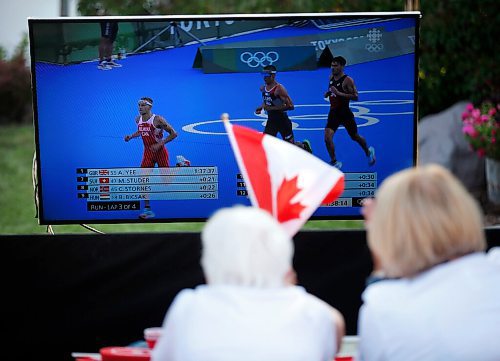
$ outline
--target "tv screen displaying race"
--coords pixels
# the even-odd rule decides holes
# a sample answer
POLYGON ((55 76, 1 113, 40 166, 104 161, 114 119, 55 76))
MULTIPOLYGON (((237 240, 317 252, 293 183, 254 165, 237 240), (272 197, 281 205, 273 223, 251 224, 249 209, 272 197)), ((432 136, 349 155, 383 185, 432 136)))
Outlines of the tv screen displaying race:
POLYGON ((34 104, 39 210, 39 223, 46 224, 198 221, 206 219, 219 208, 239 204, 250 205, 247 185, 238 166, 220 115, 227 113, 231 122, 293 143, 345 173, 345 189, 339 198, 318 208, 311 219, 359 219, 363 199, 374 196, 376 189, 387 176, 416 164, 416 120, 419 12, 399 13, 248 15, 180 16, 170 17, 109 17, 29 19, 29 27, 34 104))

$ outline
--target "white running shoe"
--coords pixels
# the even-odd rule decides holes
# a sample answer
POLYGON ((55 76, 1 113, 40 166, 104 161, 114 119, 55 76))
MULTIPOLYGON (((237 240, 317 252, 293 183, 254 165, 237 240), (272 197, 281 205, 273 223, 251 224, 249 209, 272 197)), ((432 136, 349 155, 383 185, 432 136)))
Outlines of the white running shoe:
POLYGON ((103 61, 99 63, 97 67, 100 70, 110 70, 113 68, 109 65, 108 65, 106 61, 103 61))
POLYGON ((369 149, 368 162, 369 166, 373 166, 375 163, 376 162, 375 151, 374 147, 369 147, 369 149))
POLYGON ((341 162, 337 160, 338 161, 332 162, 334 161, 330 161, 330 165, 331 165, 340 170, 341 169, 343 164, 341 163, 343 162, 341 162))
POLYGON ((144 219, 154 218, 155 216, 154 212, 149 208, 145 208, 141 214, 140 213, 139 218, 144 219))
POLYGON ((113 60, 109 60, 111 61, 106 61, 106 65, 107 65, 112 68, 115 68, 122 67, 122 65, 118 63, 113 60))

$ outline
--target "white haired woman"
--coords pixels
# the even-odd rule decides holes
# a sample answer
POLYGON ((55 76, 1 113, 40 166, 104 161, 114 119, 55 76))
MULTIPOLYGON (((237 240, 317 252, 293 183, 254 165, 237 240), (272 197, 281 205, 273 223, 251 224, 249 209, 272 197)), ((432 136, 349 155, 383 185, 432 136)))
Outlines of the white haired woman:
POLYGON ((361 309, 358 324, 360 359, 365 361, 376 360, 445 360, 449 361, 474 360, 500 360, 500 344, 498 337, 500 329, 500 265, 492 261, 484 252, 486 246, 481 213, 476 202, 454 176, 442 166, 429 165, 402 171, 386 179, 376 194, 376 199, 366 204, 364 210, 369 245, 378 276, 382 281, 370 284, 363 294, 364 304, 361 309))
POLYGON ((208 284, 180 291, 168 311, 163 326, 163 334, 153 350, 153 361, 261 361, 266 360, 281 361, 331 361, 337 352, 344 333, 344 321, 342 315, 336 310, 300 287, 293 285, 294 273, 292 268, 293 242, 277 222, 266 212, 257 208, 237 206, 220 210, 209 219, 202 232, 202 257, 201 262, 208 284))

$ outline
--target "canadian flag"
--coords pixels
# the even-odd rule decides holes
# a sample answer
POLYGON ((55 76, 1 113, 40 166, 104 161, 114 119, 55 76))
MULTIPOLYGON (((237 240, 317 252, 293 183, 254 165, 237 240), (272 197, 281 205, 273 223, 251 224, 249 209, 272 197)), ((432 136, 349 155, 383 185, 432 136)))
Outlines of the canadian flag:
POLYGON ((272 136, 260 133, 254 130, 225 121, 224 123, 241 172, 245 180, 248 192, 252 205, 268 211, 282 224, 290 236, 294 236, 319 206, 323 203, 328 203, 338 198, 344 189, 344 174, 336 168, 331 166, 300 148, 292 144, 272 136))

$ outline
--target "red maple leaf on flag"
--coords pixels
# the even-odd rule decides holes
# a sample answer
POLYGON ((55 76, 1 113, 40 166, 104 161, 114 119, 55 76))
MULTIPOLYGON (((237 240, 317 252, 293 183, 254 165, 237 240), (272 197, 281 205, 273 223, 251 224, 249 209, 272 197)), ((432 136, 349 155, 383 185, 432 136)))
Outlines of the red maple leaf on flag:
POLYGON ((268 211, 277 219, 290 236, 294 236, 302 226, 320 205, 321 201, 328 203, 336 199, 342 194, 344 187, 344 174, 337 169, 332 167, 299 148, 270 135, 263 134, 247 127, 232 124, 227 121, 224 125, 248 190, 248 194, 252 205, 268 211), (281 155, 287 153, 287 158, 285 162, 281 162, 281 155), (283 179, 283 174, 294 174, 288 178, 283 179), (298 187, 298 179, 299 175, 301 183, 298 187))
POLYGON ((291 203, 291 199, 301 190, 297 185, 298 175, 289 180, 284 178, 278 190, 277 195, 277 217, 279 222, 282 223, 294 219, 300 219, 300 214, 305 207, 299 202, 291 203))

